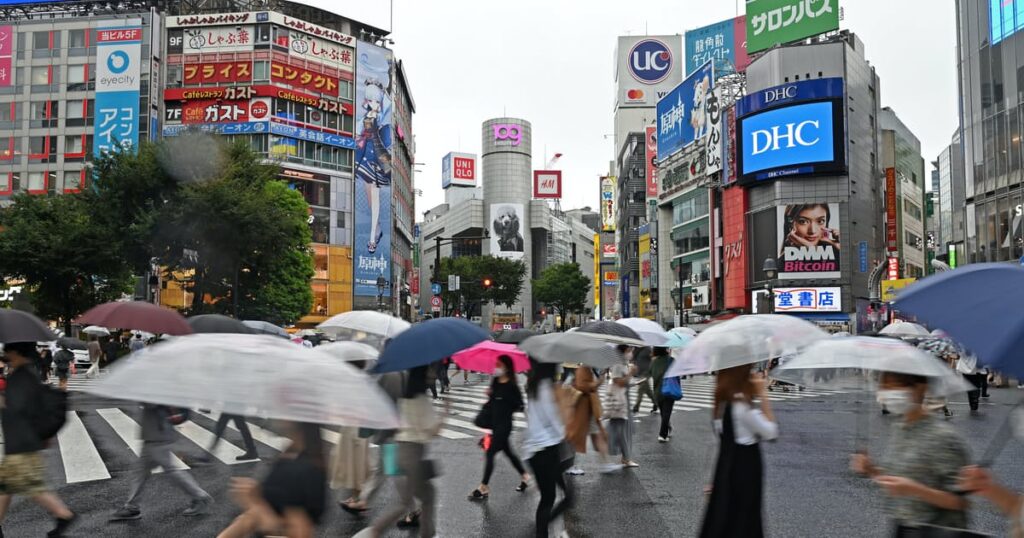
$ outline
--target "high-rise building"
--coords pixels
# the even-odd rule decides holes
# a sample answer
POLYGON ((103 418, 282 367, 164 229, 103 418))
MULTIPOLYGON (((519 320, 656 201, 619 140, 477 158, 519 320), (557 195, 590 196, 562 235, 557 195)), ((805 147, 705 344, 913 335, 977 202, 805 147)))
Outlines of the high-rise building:
POLYGON ((621 284, 621 317, 635 317, 639 316, 640 290, 640 226, 647 223, 644 132, 630 132, 624 140, 617 159, 616 216, 618 271, 621 284))
POLYGON ((938 248, 937 258, 946 263, 953 265, 964 259, 965 219, 965 188, 963 158, 963 152, 960 142, 960 133, 958 129, 953 135, 950 144, 940 153, 936 162, 939 179, 939 235, 941 242, 938 248))
POLYGON ((901 277, 916 278, 926 275, 926 229, 924 160, 921 155, 919 140, 903 123, 891 108, 883 107, 879 116, 881 159, 886 181, 885 188, 895 187, 895 198, 887 197, 887 203, 895 199, 896 235, 895 249, 890 245, 890 257, 894 252, 901 266, 901 277), (890 177, 890 169, 894 176, 890 177))

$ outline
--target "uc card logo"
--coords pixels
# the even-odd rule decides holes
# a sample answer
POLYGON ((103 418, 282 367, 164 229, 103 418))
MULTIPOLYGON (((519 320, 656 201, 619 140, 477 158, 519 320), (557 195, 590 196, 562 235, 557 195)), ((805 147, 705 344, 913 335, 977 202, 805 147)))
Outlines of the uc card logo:
POLYGON ((653 39, 645 39, 636 43, 631 50, 627 59, 629 72, 638 81, 645 84, 656 84, 664 80, 672 70, 673 60, 672 54, 667 44, 659 40, 653 39))

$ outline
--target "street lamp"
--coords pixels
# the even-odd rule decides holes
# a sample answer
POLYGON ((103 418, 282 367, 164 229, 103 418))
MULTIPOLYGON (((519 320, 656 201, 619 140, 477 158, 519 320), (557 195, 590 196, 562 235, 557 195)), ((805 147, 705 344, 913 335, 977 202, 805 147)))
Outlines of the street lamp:
POLYGON ((774 298, 773 288, 774 280, 777 276, 778 272, 776 260, 771 257, 765 259, 762 266, 762 270, 764 273, 767 280, 766 287, 767 292, 766 297, 768 302, 767 309, 767 313, 771 314, 774 313, 774 298))
POLYGON ((384 310, 384 305, 383 294, 388 285, 388 281, 383 276, 379 276, 376 282, 378 293, 378 310, 382 313, 384 310))

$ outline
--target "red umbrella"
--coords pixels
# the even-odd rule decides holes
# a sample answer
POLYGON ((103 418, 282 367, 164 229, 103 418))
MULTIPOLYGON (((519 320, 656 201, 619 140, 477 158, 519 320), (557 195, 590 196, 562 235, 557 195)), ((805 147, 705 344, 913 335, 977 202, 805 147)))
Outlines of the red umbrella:
POLYGON ((192 330, 185 318, 176 311, 145 302, 137 301, 130 302, 111 302, 94 307, 74 321, 83 325, 97 325, 102 327, 139 330, 156 334, 179 335, 192 334, 192 330))
POLYGON ((492 373, 496 365, 497 356, 507 355, 512 358, 514 368, 516 373, 529 370, 530 366, 527 355, 517 348, 515 344, 508 344, 489 341, 484 341, 474 346, 456 353, 452 357, 456 364, 465 370, 487 373, 492 373))

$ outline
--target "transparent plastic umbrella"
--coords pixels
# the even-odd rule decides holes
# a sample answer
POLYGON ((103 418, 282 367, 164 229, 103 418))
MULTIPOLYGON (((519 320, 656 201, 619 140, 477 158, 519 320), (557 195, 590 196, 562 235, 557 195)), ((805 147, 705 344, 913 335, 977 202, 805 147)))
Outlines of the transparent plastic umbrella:
POLYGON ((651 346, 665 347, 669 340, 669 334, 662 326, 655 322, 644 318, 622 318, 614 322, 626 326, 634 331, 646 345, 651 346))
POLYGON ((230 414, 324 424, 348 425, 379 429, 393 429, 399 425, 397 413, 389 398, 368 375, 329 355, 293 344, 282 338, 265 335, 223 334, 194 334, 151 346, 115 363, 108 374, 84 390, 104 397, 189 408, 213 409, 230 414))
POLYGON ((891 323, 879 331, 880 335, 890 336, 902 338, 926 338, 932 335, 926 328, 916 323, 910 322, 898 322, 891 323))
POLYGON ((519 349, 539 362, 553 363, 574 362, 597 368, 606 368, 625 362, 624 356, 620 353, 613 346, 580 332, 572 333, 554 333, 531 337, 519 344, 519 349))
POLYGON ((361 361, 365 363, 363 370, 371 370, 376 364, 380 352, 374 347, 363 343, 347 341, 341 342, 334 342, 315 347, 315 351, 329 355, 336 359, 346 362, 354 362, 361 361))
POLYGON ((409 323, 401 319, 380 312, 364 310, 347 312, 334 316, 318 325, 317 328, 328 334, 341 335, 352 335, 356 333, 363 333, 385 338, 392 338, 411 327, 409 323))

